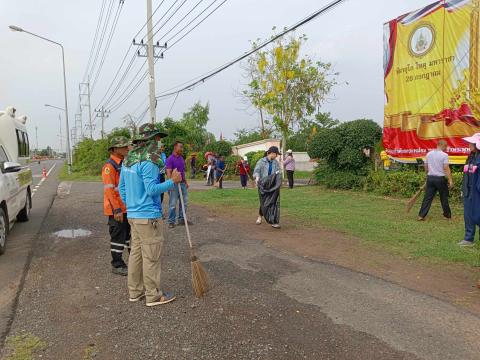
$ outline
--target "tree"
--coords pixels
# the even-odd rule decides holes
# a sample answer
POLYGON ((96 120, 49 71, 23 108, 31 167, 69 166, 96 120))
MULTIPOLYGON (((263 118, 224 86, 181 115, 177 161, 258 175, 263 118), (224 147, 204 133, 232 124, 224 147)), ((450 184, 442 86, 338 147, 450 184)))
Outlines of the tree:
POLYGON ((298 130, 289 137, 287 141, 287 148, 291 149, 294 151, 307 151, 308 147, 315 136, 321 129, 325 129, 332 128, 336 126, 340 123, 339 120, 333 119, 330 113, 324 113, 320 112, 315 115, 313 119, 308 119, 299 121, 299 126, 298 130))
POLYGON ((209 151, 218 154, 218 155, 227 157, 227 156, 231 155, 232 151, 232 144, 226 141, 222 140, 214 142, 213 142, 205 146, 205 152, 209 151))
POLYGON ((271 136, 271 131, 267 131, 260 129, 248 129, 244 128, 246 129, 241 129, 236 131, 234 134, 235 138, 234 141, 234 145, 238 145, 245 144, 257 141, 259 141, 271 136))
POLYGON ((336 82, 335 78, 337 74, 330 74, 331 67, 330 63, 316 62, 307 56, 301 57, 300 52, 301 45, 306 41, 305 35, 298 38, 292 37, 288 39, 283 37, 275 41, 269 49, 256 52, 248 61, 252 68, 256 66, 256 70, 251 72, 252 80, 243 94, 250 98, 253 106, 265 111, 271 118, 272 123, 275 128, 282 136, 282 151, 286 150, 286 142, 290 135, 294 125, 314 114, 322 104, 336 82))

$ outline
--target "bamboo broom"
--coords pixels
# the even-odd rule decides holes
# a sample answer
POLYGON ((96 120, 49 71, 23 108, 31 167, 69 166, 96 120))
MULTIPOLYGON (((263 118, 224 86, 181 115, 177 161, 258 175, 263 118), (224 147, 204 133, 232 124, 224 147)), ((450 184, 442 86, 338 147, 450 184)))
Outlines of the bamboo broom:
POLYGON ((187 237, 189 243, 190 249, 190 256, 192 275, 192 286, 196 297, 199 298, 203 297, 209 289, 209 281, 208 276, 204 269, 202 265, 195 254, 191 238, 183 197, 183 193, 181 188, 181 184, 179 182, 178 187, 184 220, 187 237))
POLYGON ((412 208, 415 204, 417 200, 426 187, 426 183, 424 183, 421 187, 409 200, 406 205, 406 212, 409 213, 412 208))

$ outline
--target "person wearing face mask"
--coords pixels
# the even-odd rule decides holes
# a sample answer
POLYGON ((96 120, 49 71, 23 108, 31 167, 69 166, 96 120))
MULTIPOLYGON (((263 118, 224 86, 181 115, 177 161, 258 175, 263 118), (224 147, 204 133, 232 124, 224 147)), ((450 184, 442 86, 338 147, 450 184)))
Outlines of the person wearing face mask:
POLYGON ((280 228, 279 219, 279 185, 281 185, 281 171, 279 162, 277 161, 277 157, 281 154, 277 146, 273 146, 268 149, 265 157, 259 160, 256 165, 253 173, 253 177, 259 189, 260 201, 259 215, 255 224, 260 225, 264 216, 266 217, 267 222, 271 223, 272 227, 278 229, 280 228), (268 220, 264 212, 265 208, 265 195, 268 193, 275 194, 275 198, 273 204, 276 215, 268 218, 268 220))

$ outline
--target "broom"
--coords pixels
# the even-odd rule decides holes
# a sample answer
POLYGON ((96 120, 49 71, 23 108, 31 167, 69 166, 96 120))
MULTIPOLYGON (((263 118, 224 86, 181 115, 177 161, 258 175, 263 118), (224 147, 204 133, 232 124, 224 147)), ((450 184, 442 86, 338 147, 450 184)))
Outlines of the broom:
POLYGON ((410 211, 415 204, 418 198, 424 190, 426 186, 426 183, 421 186, 421 187, 412 197, 407 203, 406 207, 406 211, 407 213, 410 212, 410 211))
POLYGON ((198 259, 195 254, 190 234, 187 216, 186 215, 183 197, 183 194, 180 183, 178 187, 184 220, 187 237, 189 243, 190 249, 190 257, 192 273, 192 286, 196 297, 199 298, 203 297, 209 288, 209 281, 208 276, 199 260, 198 259))

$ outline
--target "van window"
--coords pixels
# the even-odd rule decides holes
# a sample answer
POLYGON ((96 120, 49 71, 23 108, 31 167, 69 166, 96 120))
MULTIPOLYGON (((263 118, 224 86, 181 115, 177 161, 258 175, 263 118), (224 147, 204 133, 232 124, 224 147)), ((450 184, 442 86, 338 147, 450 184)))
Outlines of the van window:
POLYGON ((29 156, 29 152, 28 137, 26 133, 20 130, 16 129, 17 140, 18 148, 18 156, 21 157, 27 157, 29 156))
POLYGON ((0 168, 2 173, 3 171, 3 167, 4 163, 8 161, 8 158, 2 146, 0 146, 0 168))

